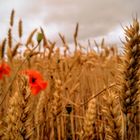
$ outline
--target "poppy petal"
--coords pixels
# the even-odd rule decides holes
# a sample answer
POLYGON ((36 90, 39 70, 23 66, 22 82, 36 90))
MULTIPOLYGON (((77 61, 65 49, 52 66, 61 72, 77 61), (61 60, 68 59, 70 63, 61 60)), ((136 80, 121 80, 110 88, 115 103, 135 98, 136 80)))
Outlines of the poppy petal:
POLYGON ((41 91, 40 87, 32 87, 31 90, 32 94, 36 95, 41 91))
POLYGON ((43 77, 42 76, 38 71, 34 70, 26 70, 21 73, 25 74, 29 76, 29 85, 31 89, 31 91, 34 95, 38 94, 41 90, 44 90, 47 86, 47 82, 43 81, 43 77))
POLYGON ((43 79, 41 75, 38 71, 34 70, 26 70, 22 72, 26 74, 30 77, 33 77, 37 79, 43 79))
POLYGON ((47 82, 41 81, 42 80, 37 80, 38 87, 39 85, 41 89, 45 89, 47 86, 47 82))
POLYGON ((10 73, 10 67, 6 67, 3 72, 5 75, 9 75, 10 73))
POLYGON ((3 75, 8 75, 9 77, 10 73, 11 69, 10 69, 9 65, 3 62, 2 63, 0 66, 0 79, 2 79, 3 75))

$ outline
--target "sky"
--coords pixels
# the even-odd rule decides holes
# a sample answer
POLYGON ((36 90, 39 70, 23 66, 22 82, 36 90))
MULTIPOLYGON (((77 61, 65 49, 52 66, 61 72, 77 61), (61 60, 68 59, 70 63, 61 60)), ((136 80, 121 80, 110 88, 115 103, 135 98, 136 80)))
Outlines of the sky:
MULTIPOLYGON (((132 22, 132 18, 136 16, 140 17, 140 7, 139 9, 140 1, 138 0, 82 0, 0 0, 1 4, 0 5, 0 40, 7 32, 9 20, 9 17, 12 9, 15 9, 16 12, 15 17, 15 31, 17 28, 17 22, 21 17, 23 21, 24 33, 25 36, 31 32, 35 28, 39 28, 40 26, 44 29, 47 36, 52 40, 59 40, 58 33, 64 34, 68 42, 73 42, 73 34, 75 29, 76 23, 79 23, 79 33, 78 40, 86 40, 90 39, 91 40, 95 39, 99 40, 104 37, 108 42, 119 42, 121 37, 123 37, 123 30, 121 26, 124 26, 132 22)), ((16 37, 16 31, 15 34, 16 37)))

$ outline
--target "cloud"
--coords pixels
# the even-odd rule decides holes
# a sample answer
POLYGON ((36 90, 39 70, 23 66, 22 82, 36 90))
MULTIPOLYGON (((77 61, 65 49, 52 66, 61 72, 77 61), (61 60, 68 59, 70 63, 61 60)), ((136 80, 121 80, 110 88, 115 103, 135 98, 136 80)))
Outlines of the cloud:
POLYGON ((110 37, 117 35, 113 33, 113 29, 120 27, 120 23, 128 22, 132 20, 132 15, 138 14, 138 18, 140 15, 140 7, 139 9, 140 1, 138 0, 116 0, 87 0, 85 1, 79 0, 27 0, 1 0, 0 11, 0 20, 1 18, 0 26, 1 30, 0 37, 6 34, 9 20, 10 13, 13 8, 16 10, 16 17, 17 21, 21 16, 24 24, 24 33, 27 34, 36 27, 41 26, 45 28, 48 37, 56 39, 59 31, 66 35, 68 41, 71 42, 73 39, 73 34, 75 26, 78 21, 80 26, 79 37, 80 40, 95 37, 105 36, 110 37))

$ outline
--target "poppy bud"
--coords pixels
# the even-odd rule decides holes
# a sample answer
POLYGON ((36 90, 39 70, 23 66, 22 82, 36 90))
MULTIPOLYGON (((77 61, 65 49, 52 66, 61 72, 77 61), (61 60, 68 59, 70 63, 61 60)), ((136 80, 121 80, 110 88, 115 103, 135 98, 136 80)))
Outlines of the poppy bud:
POLYGON ((43 38, 43 34, 42 33, 38 33, 37 36, 37 40, 39 44, 41 42, 43 38))

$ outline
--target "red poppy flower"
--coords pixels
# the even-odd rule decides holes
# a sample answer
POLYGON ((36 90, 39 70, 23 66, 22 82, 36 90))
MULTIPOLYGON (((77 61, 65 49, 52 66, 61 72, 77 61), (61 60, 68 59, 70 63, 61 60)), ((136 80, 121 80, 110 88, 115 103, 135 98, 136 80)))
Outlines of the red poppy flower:
POLYGON ((45 89, 47 86, 47 82, 43 80, 43 77, 42 76, 38 71, 34 70, 26 70, 22 73, 24 73, 29 76, 29 83, 31 90, 31 92, 35 95, 37 95, 40 91, 45 89))
POLYGON ((3 61, 0 65, 0 79, 4 78, 3 77, 3 75, 5 75, 9 76, 10 74, 10 70, 11 70, 9 66, 9 65, 4 62, 3 61))

